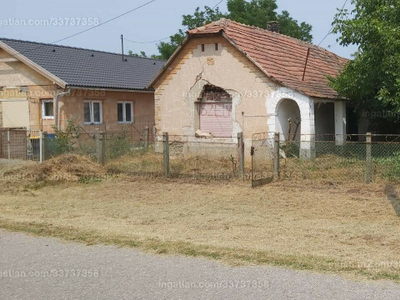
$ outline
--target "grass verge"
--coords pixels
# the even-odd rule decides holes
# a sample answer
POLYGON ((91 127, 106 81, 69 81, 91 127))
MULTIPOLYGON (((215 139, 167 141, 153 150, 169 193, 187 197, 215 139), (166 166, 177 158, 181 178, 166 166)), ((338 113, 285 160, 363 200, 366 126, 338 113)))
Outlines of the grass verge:
POLYGON ((397 189, 394 185, 390 190, 380 185, 337 185, 327 184, 282 182, 252 190, 247 183, 233 182, 222 183, 138 178, 120 175, 89 184, 69 182, 43 186, 39 189, 24 190, 9 192, 5 191, 0 194, 0 228, 31 233, 40 236, 49 236, 89 244, 105 244, 134 247, 160 254, 179 254, 215 259, 235 265, 252 264, 265 264, 289 267, 294 269, 333 273, 371 279, 386 279, 400 282, 400 255, 398 251, 400 240, 400 220, 392 204, 398 202, 397 189))
POLYGON ((372 272, 366 268, 362 268, 349 265, 343 268, 343 263, 338 261, 328 260, 316 257, 306 256, 300 256, 280 255, 264 252, 250 252, 238 249, 212 247, 204 245, 196 245, 184 242, 169 242, 152 239, 144 240, 127 238, 124 236, 116 236, 110 237, 94 231, 84 231, 71 227, 70 228, 58 227, 49 224, 27 223, 0 220, 0 228, 15 232, 22 232, 32 234, 41 237, 50 237, 59 238, 68 241, 84 243, 88 245, 101 244, 112 245, 122 247, 129 247, 138 248, 145 251, 157 254, 170 255, 184 255, 192 257, 200 257, 223 261, 224 262, 236 266, 252 264, 253 265, 269 265, 281 267, 288 267, 296 270, 311 271, 349 275, 353 276, 357 274, 361 278, 375 280, 391 280, 396 282, 400 282, 400 274, 396 271, 388 271, 372 272))

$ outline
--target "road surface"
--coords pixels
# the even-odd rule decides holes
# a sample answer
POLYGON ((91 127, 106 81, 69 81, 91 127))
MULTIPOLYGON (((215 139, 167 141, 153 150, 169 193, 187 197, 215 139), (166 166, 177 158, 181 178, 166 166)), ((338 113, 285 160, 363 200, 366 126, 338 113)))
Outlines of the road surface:
POLYGON ((102 245, 92 246, 64 242, 50 238, 39 238, 19 233, 12 233, 0 230, 0 299, 126 299, 278 299, 400 299, 400 285, 388 282, 354 282, 337 276, 316 274, 265 266, 243 267, 235 268, 223 265, 217 262, 203 259, 173 256, 159 256, 144 254, 135 249, 123 248, 102 245))

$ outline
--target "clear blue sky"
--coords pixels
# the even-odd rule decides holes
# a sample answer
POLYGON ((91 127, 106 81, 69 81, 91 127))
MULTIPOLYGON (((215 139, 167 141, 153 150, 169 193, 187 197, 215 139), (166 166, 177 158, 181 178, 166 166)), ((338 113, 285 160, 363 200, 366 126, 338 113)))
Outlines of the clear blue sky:
MULTIPOLYGON (((97 18, 102 22, 147 2, 147 0, 135 0, 131 1, 121 0, 106 1, 96 0, 71 0, 67 1, 49 0, 12 0, 2 4, 0 19, 0 37, 46 42, 50 43, 90 27, 91 26, 61 25, 19 26, 5 23, 10 19, 14 22, 21 20, 49 20, 53 18, 69 18, 70 22, 79 18, 97 18)), ((197 6, 203 7, 205 5, 213 7, 220 0, 157 0, 157 1, 141 9, 103 26, 60 43, 66 45, 115 52, 120 52, 120 34, 124 34, 125 38, 130 40, 146 42, 160 39, 173 34, 180 28, 183 14, 191 14, 197 6)), ((343 6, 345 0, 277 0, 279 10, 288 10, 293 18, 310 23, 313 27, 314 44, 318 44, 328 32, 337 8, 343 6)), ((331 45, 331 51, 345 57, 350 57, 355 51, 356 47, 344 48, 337 44, 335 36, 331 35, 320 45, 326 48, 331 45)), ((137 44, 126 42, 125 49, 137 52, 143 50, 149 54, 158 53, 155 43, 137 44)), ((226 11, 226 0, 220 4, 221 11, 226 11)), ((351 7, 350 1, 348 1, 347 8, 351 7)))

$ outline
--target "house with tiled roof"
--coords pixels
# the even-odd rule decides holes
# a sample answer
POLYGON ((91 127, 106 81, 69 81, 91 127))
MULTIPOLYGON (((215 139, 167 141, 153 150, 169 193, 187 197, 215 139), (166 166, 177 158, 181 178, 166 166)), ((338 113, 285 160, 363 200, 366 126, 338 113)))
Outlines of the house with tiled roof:
POLYGON ((172 135, 181 135, 198 136, 200 141, 206 142, 208 136, 229 142, 235 141, 238 133, 243 132, 246 145, 250 146, 253 133, 279 132, 282 139, 302 140, 305 148, 310 147, 311 143, 306 143, 325 133, 336 137, 337 143, 341 143, 346 132, 346 99, 341 98, 329 84, 328 76, 335 77, 349 61, 327 50, 282 34, 275 32, 241 24, 227 19, 223 19, 188 32, 184 41, 149 86, 155 89, 155 121, 158 132, 168 132, 172 135))
POLYGON ((31 131, 45 131, 49 133, 54 132, 54 126, 64 130, 69 119, 80 126, 84 132, 89 132, 126 129, 135 132, 141 132, 145 126, 154 126, 154 91, 148 87, 150 83, 163 67, 164 61, 126 56, 119 54, 79 48, 0 38, 0 128, 25 128, 31 131))

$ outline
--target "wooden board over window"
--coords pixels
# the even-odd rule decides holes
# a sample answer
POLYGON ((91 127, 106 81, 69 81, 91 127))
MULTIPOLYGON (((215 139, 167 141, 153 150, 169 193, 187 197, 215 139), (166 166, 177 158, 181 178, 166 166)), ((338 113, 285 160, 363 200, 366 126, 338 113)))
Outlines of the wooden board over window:
POLYGON ((232 117, 232 103, 200 103, 199 120, 200 129, 202 132, 209 133, 216 137, 232 137, 233 124, 232 117))
POLYGON ((199 103, 199 128, 202 132, 211 134, 216 137, 226 137, 228 138, 232 137, 233 126, 232 111, 232 100, 230 94, 221 88, 209 85, 204 88, 201 101, 199 103))

